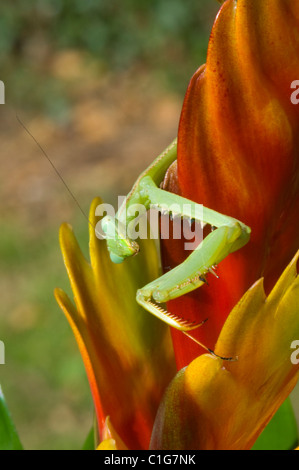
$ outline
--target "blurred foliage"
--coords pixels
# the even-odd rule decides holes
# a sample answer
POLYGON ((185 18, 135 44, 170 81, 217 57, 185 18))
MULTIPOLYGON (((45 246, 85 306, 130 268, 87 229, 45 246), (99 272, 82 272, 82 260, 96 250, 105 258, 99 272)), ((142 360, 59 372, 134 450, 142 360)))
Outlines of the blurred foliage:
MULTIPOLYGON (((214 0, 13 0, 2 0, 0 8, 0 45, 1 79, 6 85, 6 103, 17 106, 28 122, 31 109, 39 124, 37 138, 58 153, 71 155, 65 150, 71 146, 70 136, 79 131, 72 126, 65 135, 65 145, 61 144, 63 137, 51 140, 46 117, 68 124, 68 116, 80 115, 79 130, 83 127, 80 110, 87 97, 87 109, 92 111, 89 121, 94 133, 101 125, 101 119, 94 124, 92 118, 98 112, 97 85, 104 76, 108 77, 104 92, 111 107, 111 89, 128 74, 133 83, 125 107, 139 103, 142 111, 145 103, 153 104, 149 86, 153 81, 183 95, 192 74, 205 59, 209 35, 219 4, 214 0), (75 51, 75 56, 80 55, 78 81, 73 86, 57 68, 67 68, 62 51, 75 51), (135 84, 142 76, 147 78, 143 93, 135 84), (96 113, 90 104, 95 99, 96 113), (134 99, 133 93, 138 92, 139 99, 134 99), (72 106, 77 99, 77 108, 72 106)), ((69 287, 62 261, 57 237, 58 229, 63 217, 61 211, 52 215, 42 231, 36 219, 44 207, 26 200, 30 178, 35 179, 36 155, 30 157, 30 148, 35 145, 28 139, 28 147, 15 129, 11 115, 3 116, 8 106, 2 109, 2 120, 8 120, 7 128, 2 121, 2 147, 1 158, 14 160, 14 169, 7 180, 12 179, 11 194, 24 191, 24 198, 8 217, 6 208, 10 194, 6 192, 1 205, 0 258, 0 284, 1 288, 0 339, 5 340, 7 363, 1 370, 1 380, 8 404, 12 412, 25 448, 80 448, 92 421, 92 402, 84 368, 71 332, 53 297, 53 290, 57 285, 67 291, 69 287), (32 213, 31 222, 23 222, 22 213, 32 213), (17 143, 17 151, 11 145, 9 139, 17 143), (23 172, 15 172, 20 167, 23 172)), ((80 213, 73 223, 81 246, 88 247, 88 228, 80 213)), ((99 165, 100 156, 99 139, 86 144, 85 153, 92 152, 98 159, 89 161, 84 152, 85 164, 99 165)), ((123 144, 123 135, 118 114, 108 113, 109 125, 120 133, 113 138, 123 144)), ((59 169, 66 176, 82 148, 72 146, 73 157, 59 169)), ((118 150, 109 141, 104 132, 102 154, 117 154, 118 150)), ((126 142, 134 135, 134 141, 145 123, 135 123, 133 113, 131 129, 126 142)), ((50 206, 55 198, 47 184, 42 190, 50 195, 45 199, 50 206)), ((109 104, 103 103, 103 109, 109 111, 109 104)), ((114 105, 120 98, 114 96, 114 105)), ((97 192, 101 182, 96 182, 97 192)), ((84 131, 79 139, 84 140, 84 131)))
MULTIPOLYGON (((127 67, 137 61, 164 67, 166 63, 175 65, 179 62, 192 60, 196 61, 205 54, 207 39, 206 11, 208 6, 214 5, 212 0, 125 0, 121 1, 109 0, 88 0, 84 2, 80 0, 68 0, 62 5, 59 13, 56 9, 56 14, 59 19, 54 28, 53 32, 58 37, 60 46, 72 46, 83 47, 107 62, 112 67, 127 67)), ((60 5, 57 1, 52 4, 60 5)))
MULTIPOLYGON (((157 79, 172 87, 176 91, 183 93, 189 80, 195 69, 205 61, 206 51, 210 29, 219 5, 215 0, 36 0, 3 0, 1 4, 0 27, 0 58, 6 81, 10 83, 11 95, 17 99, 29 93, 35 87, 34 78, 37 73, 42 73, 49 57, 59 49, 73 49, 80 50, 96 58, 103 69, 118 73, 133 67, 149 69, 157 75, 157 79), (19 72, 15 78, 16 65, 19 72)), ((31 106, 37 106, 43 103, 51 93, 60 97, 64 94, 46 72, 44 88, 39 88, 36 97, 31 97, 31 106), (50 91, 46 94, 45 87, 50 91)))
MULTIPOLYGON (((69 327, 57 307, 53 292, 54 286, 61 286, 69 292, 70 290, 62 265, 61 255, 57 238, 58 224, 48 229, 42 237, 28 233, 25 226, 22 234, 16 221, 6 219, 1 223, 0 246, 0 283, 2 295, 2 310, 4 314, 0 318, 0 337, 5 340, 6 356, 6 364, 1 370, 1 384, 25 448, 32 449, 61 449, 80 448, 92 423, 92 404, 86 375, 69 327)), ((77 223, 80 238, 83 246, 88 246, 88 234, 85 226, 77 223)))

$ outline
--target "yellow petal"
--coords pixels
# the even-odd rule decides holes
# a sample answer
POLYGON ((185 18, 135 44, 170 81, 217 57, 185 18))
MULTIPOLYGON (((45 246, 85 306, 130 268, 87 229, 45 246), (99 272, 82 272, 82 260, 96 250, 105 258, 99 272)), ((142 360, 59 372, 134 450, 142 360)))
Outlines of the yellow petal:
POLYGON ((118 450, 116 446, 116 444, 115 440, 111 439, 109 439, 101 442, 97 448, 97 450, 118 450))
POLYGON ((140 254, 118 266, 111 262, 105 242, 96 238, 94 228, 99 220, 95 215, 95 209, 101 203, 101 199, 94 199, 90 212, 90 257, 91 263, 87 262, 82 253, 70 226, 65 223, 60 229, 60 242, 64 260, 74 296, 75 307, 62 290, 56 289, 55 295, 58 302, 68 319, 75 335, 84 361, 91 387, 96 409, 101 439, 103 440, 106 416, 110 416, 117 433, 130 449, 148 448, 153 423, 163 392, 175 373, 175 365, 169 332, 167 327, 139 306, 135 300, 137 290, 159 276, 159 265, 154 240, 142 240, 140 244, 140 254))
POLYGON ((225 357, 238 357, 238 361, 232 362, 224 361, 208 355, 201 356, 193 361, 187 368, 180 371, 167 390, 156 419, 151 445, 151 449, 206 449, 210 450, 223 449, 250 449, 257 438, 294 387, 298 379, 299 366, 291 362, 291 343, 299 338, 299 279, 297 275, 296 266, 299 256, 299 252, 283 274, 270 295, 266 298, 261 279, 250 289, 230 314, 221 332, 215 351, 225 357))
MULTIPOLYGON (((102 443, 105 447, 107 444, 104 444, 104 442, 108 443, 108 444, 114 442, 113 443, 115 450, 128 450, 128 449, 124 443, 115 430, 112 424, 109 416, 108 415, 105 422, 105 426, 103 430, 103 441, 100 445, 102 445, 102 443)), ((101 450, 104 450, 104 447, 101 447, 101 450)))

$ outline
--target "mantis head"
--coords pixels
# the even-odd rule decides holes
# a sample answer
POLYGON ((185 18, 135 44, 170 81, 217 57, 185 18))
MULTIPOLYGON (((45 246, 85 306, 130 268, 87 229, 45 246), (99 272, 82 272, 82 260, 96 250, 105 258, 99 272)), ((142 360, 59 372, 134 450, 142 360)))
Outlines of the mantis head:
POLYGON ((107 216, 102 219, 102 229, 106 236, 107 241, 107 245, 110 255, 111 261, 117 264, 121 263, 127 258, 136 255, 139 251, 139 245, 134 241, 129 238, 126 233, 126 229, 125 225, 115 218, 110 216, 107 216))

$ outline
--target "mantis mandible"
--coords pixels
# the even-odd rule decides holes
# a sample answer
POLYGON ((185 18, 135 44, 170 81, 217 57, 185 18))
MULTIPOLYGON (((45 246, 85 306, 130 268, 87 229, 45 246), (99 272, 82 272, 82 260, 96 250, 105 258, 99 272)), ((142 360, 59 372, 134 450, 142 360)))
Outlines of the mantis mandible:
POLYGON ((210 225, 214 228, 188 257, 185 261, 173 269, 137 291, 136 300, 141 306, 167 324, 181 331, 210 352, 214 352, 200 343, 187 333, 189 331, 199 327, 202 323, 191 322, 169 312, 160 305, 181 296, 203 285, 205 281, 205 275, 209 272, 213 272, 214 265, 218 265, 229 254, 240 249, 249 241, 251 230, 243 223, 235 219, 199 205, 178 195, 165 191, 159 187, 170 165, 174 163, 177 157, 177 140, 175 139, 169 147, 157 157, 151 165, 139 176, 115 217, 107 216, 102 219, 102 229, 106 236, 111 260, 115 263, 121 263, 128 257, 136 255, 139 250, 138 244, 126 235, 127 231, 123 229, 136 217, 129 214, 130 207, 134 204, 143 204, 147 210, 152 206, 164 213, 175 204, 180 216, 210 225), (192 208, 186 212, 187 206, 192 208), (200 213, 203 220, 199 220, 200 213))

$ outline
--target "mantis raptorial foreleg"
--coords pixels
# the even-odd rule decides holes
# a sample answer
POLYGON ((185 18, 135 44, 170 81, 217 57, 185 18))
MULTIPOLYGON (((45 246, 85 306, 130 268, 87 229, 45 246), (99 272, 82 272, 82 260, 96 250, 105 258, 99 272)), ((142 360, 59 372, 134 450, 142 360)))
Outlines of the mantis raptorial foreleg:
POLYGON ((128 216, 130 206, 134 204, 143 204, 147 210, 153 207, 163 213, 171 213, 175 207, 175 214, 185 218, 211 225, 214 229, 187 258, 184 262, 144 287, 137 292, 137 302, 154 315, 169 325, 184 332, 197 328, 199 324, 177 317, 160 306, 170 300, 183 295, 201 286, 205 281, 205 275, 209 272, 213 272, 213 266, 219 264, 226 256, 242 247, 250 240, 250 228, 237 220, 204 207, 182 197, 159 188, 160 183, 163 179, 168 168, 176 160, 176 142, 175 140, 168 149, 156 159, 152 165, 139 177, 115 218, 105 217, 102 224, 104 232, 108 235, 112 233, 117 236, 108 238, 107 242, 112 262, 122 262, 126 257, 136 254, 139 248, 136 243, 123 235, 132 217, 128 216))
POLYGON ((196 221, 200 221, 214 226, 216 229, 211 232, 188 257, 185 261, 170 271, 141 289, 137 292, 137 301, 149 311, 167 323, 181 330, 186 331, 194 328, 194 325, 182 325, 175 322, 164 313, 162 313, 160 308, 154 304, 161 304, 185 294, 203 285, 205 281, 204 277, 209 271, 213 272, 213 266, 219 264, 226 256, 244 246, 249 239, 250 230, 246 226, 234 219, 217 213, 213 211, 193 203, 190 211, 190 201, 186 199, 157 188, 155 184, 151 178, 147 176, 142 179, 140 183, 140 189, 148 196, 150 203, 159 209, 161 200, 164 212, 169 203, 169 208, 174 206, 180 210, 179 213, 182 217, 188 216, 196 221), (201 212, 203 219, 199 220, 196 216, 201 212), (183 209, 187 206, 187 212, 183 209))

